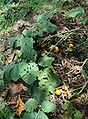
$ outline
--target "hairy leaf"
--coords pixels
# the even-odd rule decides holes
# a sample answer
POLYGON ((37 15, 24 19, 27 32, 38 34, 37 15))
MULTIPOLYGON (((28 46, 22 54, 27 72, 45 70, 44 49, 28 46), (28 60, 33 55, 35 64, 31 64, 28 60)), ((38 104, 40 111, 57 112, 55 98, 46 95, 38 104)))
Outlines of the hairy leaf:
POLYGON ((37 22, 41 23, 50 19, 51 16, 52 18, 52 14, 50 14, 46 12, 44 13, 43 13, 40 15, 38 15, 37 22))
POLYGON ((22 33, 23 35, 27 37, 30 37, 31 38, 33 34, 32 29, 33 28, 27 30, 25 29, 22 33))
POLYGON ((72 9, 67 13, 67 17, 73 17, 74 18, 75 17, 79 18, 84 16, 85 12, 83 8, 82 7, 79 7, 72 9))
POLYGON ((79 111, 75 108, 71 102, 67 101, 62 105, 63 110, 65 110, 64 115, 66 112, 66 114, 74 119, 81 119, 82 115, 80 112, 81 111, 79 111))
POLYGON ((82 22, 83 24, 88 25, 88 17, 86 17, 82 22))
POLYGON ((25 104, 25 108, 27 112, 32 112, 37 108, 38 104, 36 100, 31 98, 31 99, 28 100, 25 104))
MULTIPOLYGON (((36 60, 36 55, 37 55, 35 50, 33 48, 33 42, 34 44, 33 38, 29 37, 28 38, 28 34, 25 33, 26 36, 25 36, 22 34, 15 37, 13 37, 9 38, 9 40, 11 47, 17 49, 21 50, 22 55, 22 59, 23 58, 29 61, 31 60, 34 61, 36 60)), ((30 32, 29 35, 30 36, 30 32)), ((23 33, 24 33, 24 32, 23 31, 23 33)))
POLYGON ((26 112, 26 114, 25 112, 22 119, 35 119, 35 118, 37 114, 37 112, 33 112, 29 113, 26 112))
POLYGON ((36 99, 39 104, 45 99, 45 93, 42 88, 38 87, 36 88, 34 88, 33 93, 33 98, 36 99))
POLYGON ((48 118, 45 114, 44 112, 40 111, 37 113, 36 112, 26 113, 24 114, 22 119, 48 119, 48 118))
POLYGON ((43 71, 41 70, 39 74, 38 79, 40 80, 39 84, 40 88, 41 86, 43 90, 46 90, 53 94, 54 94, 54 91, 55 87, 59 85, 60 84, 60 80, 58 76, 55 74, 54 73, 52 70, 53 69, 47 68, 46 67, 43 71))
POLYGON ((41 37, 43 32, 53 33, 57 28, 57 26, 51 23, 50 20, 54 13, 53 11, 53 13, 49 13, 45 12, 46 13, 42 13, 42 14, 38 16, 37 21, 36 28, 37 32, 37 36, 39 33, 39 37, 40 35, 41 37))
POLYGON ((47 113, 52 112, 56 111, 55 110, 55 105, 49 101, 43 101, 42 105, 41 103, 42 106, 42 110, 47 113))
POLYGON ((74 119, 81 119, 82 117, 82 115, 80 111, 76 110, 74 115, 73 116, 74 119))
POLYGON ((11 76, 10 75, 11 71, 14 67, 15 66, 14 63, 11 63, 7 65, 4 67, 3 79, 8 80, 6 81, 11 80, 11 76))
POLYGON ((42 111, 41 111, 38 113, 37 114, 35 119, 48 119, 48 118, 44 112, 42 111))
POLYGON ((54 58, 52 57, 50 57, 46 55, 44 56, 41 58, 40 58, 38 63, 40 66, 47 67, 51 66, 51 65, 54 60, 54 58))
POLYGON ((31 63, 27 64, 27 63, 22 62, 20 63, 14 64, 10 64, 6 66, 4 73, 4 78, 7 80, 12 80, 16 81, 20 78, 28 84, 30 84, 34 82, 36 79, 37 81, 38 72, 38 68, 36 63, 31 63))

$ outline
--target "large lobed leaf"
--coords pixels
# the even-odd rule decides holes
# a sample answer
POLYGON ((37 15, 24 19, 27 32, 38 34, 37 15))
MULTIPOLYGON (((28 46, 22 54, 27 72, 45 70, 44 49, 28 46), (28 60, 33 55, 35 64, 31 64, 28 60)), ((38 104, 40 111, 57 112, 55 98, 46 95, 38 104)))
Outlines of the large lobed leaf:
MULTIPOLYGON (((36 55, 37 55, 35 50, 33 49, 33 43, 34 43, 33 38, 32 39, 29 32, 29 36, 28 33, 23 32, 24 33, 15 37, 11 37, 11 38, 9 38, 9 41, 12 48, 18 49, 21 50, 21 53, 22 53, 22 58, 27 59, 29 62, 30 60, 35 61, 36 60, 36 55), (26 37, 25 35, 27 35, 26 37), (24 34, 25 34, 25 35, 24 34), (30 37, 29 37, 30 36, 30 37)), ((30 31, 29 31, 30 32, 30 31)))
POLYGON ((52 57, 50 57, 46 55, 44 56, 43 57, 39 59, 38 63, 40 66, 47 67, 51 66, 53 61, 54 61, 54 58, 52 57))
POLYGON ((47 100, 45 101, 43 101, 41 105, 43 111, 47 113, 52 112, 56 111, 55 110, 55 105, 49 101, 47 100))
POLYGON ((37 35, 42 36, 43 32, 53 33, 57 28, 57 26, 51 23, 50 20, 55 12, 51 13, 44 12, 46 13, 42 13, 41 15, 38 15, 36 27, 37 33, 37 35))
POLYGON ((27 112, 32 112, 37 108, 38 104, 36 100, 32 98, 28 100, 25 104, 25 108, 27 112))
POLYGON ((35 89, 34 87, 33 94, 32 95, 35 100, 36 98, 36 100, 40 105, 41 103, 45 98, 46 97, 45 93, 42 88, 38 87, 36 87, 35 89))
POLYGON ((48 119, 48 118, 44 112, 40 111, 37 113, 38 112, 26 113, 24 114, 22 119, 48 119))
POLYGON ((37 64, 33 62, 34 63, 29 63, 29 64, 22 62, 21 63, 13 64, 14 63, 9 64, 5 67, 4 74, 4 79, 7 80, 11 80, 16 81, 21 78, 21 79, 27 83, 27 84, 31 84, 32 83, 36 80, 37 80, 38 72, 38 68, 37 64))
POLYGON ((85 12, 83 8, 81 7, 76 7, 78 8, 74 8, 70 10, 67 14, 67 17, 71 17, 69 18, 74 17, 72 18, 76 17, 79 18, 84 16, 85 12))
POLYGON ((60 80, 58 76, 53 72, 51 68, 45 68, 45 69, 40 71, 39 74, 38 78, 40 81, 39 80, 39 85, 42 89, 47 91, 53 94, 54 94, 54 90, 56 86, 57 87, 60 83, 60 80))

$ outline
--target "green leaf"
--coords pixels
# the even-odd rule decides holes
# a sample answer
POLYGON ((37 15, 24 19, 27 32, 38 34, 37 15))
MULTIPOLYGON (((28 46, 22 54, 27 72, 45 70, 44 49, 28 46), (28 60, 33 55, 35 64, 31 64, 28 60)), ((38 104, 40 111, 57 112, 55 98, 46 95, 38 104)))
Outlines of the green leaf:
POLYGON ((16 81, 20 78, 19 71, 18 73, 19 69, 18 65, 14 65, 14 66, 11 71, 10 74, 11 80, 16 81))
POLYGON ((55 105, 49 101, 45 101, 40 105, 42 106, 42 110, 47 113, 52 112, 56 111, 55 110, 55 105))
POLYGON ((29 63, 29 64, 22 62, 21 63, 17 63, 17 64, 12 63, 10 64, 5 67, 4 75, 4 79, 8 80, 12 80, 16 81, 20 78, 28 84, 30 84, 34 82, 36 79, 37 81, 38 72, 39 72, 37 64, 33 62, 34 63, 29 63))
POLYGON ((86 18, 82 21, 83 24, 88 25, 88 17, 86 18))
MULTIPOLYGON (((21 50, 22 56, 22 58, 28 60, 29 61, 33 60, 31 61, 35 61, 36 60, 36 56, 37 56, 36 52, 33 48, 33 42, 34 44, 33 38, 29 37, 28 36, 28 34, 27 34, 23 32, 25 35, 27 35, 27 36, 25 36, 22 34, 15 37, 13 37, 9 38, 10 44, 12 48, 13 46, 13 48, 21 50)), ((29 35, 30 36, 31 32, 29 35)), ((25 30, 25 32, 26 32, 26 31, 25 30)))
POLYGON ((73 104, 68 101, 66 101, 62 106, 63 109, 65 110, 72 111, 73 110, 74 112, 75 109, 73 105, 71 105, 73 104))
POLYGON ((54 94, 54 90, 56 86, 57 87, 60 83, 60 80, 58 76, 53 72, 51 68, 45 68, 45 69, 40 71, 39 74, 38 78, 40 81, 39 82, 39 86, 44 90, 53 94, 54 94))
POLYGON ((74 119, 82 119, 82 115, 80 111, 76 110, 75 114, 73 116, 74 119))
POLYGON ((26 28, 22 33, 23 35, 31 38, 33 35, 32 28, 30 29, 27 30, 26 28))
POLYGON ((22 56, 23 56, 23 58, 31 59, 30 57, 34 57, 34 60, 36 56, 36 52, 34 51, 34 49, 33 49, 33 43, 34 43, 33 38, 29 38, 29 37, 23 37, 21 38, 21 51, 23 55, 22 56), (35 52, 35 53, 34 53, 35 52), (34 55, 33 55, 34 54, 34 55), (32 55, 32 56, 31 55, 32 55), (28 58, 27 57, 28 57, 28 58))
POLYGON ((55 87, 51 81, 52 80, 42 79, 44 80, 40 80, 39 85, 41 88, 47 92, 49 92, 53 94, 54 94, 54 91, 55 87))
POLYGON ((45 95, 45 92, 41 89, 43 88, 38 87, 36 88, 34 88, 33 93, 33 98, 37 100, 36 101, 40 104, 44 99, 45 95))
POLYGON ((44 78, 44 80, 51 80, 48 82, 51 82, 54 86, 58 86, 60 84, 60 80, 58 76, 57 77, 57 73, 56 75, 52 70, 52 68, 45 68, 44 70, 40 70, 38 78, 41 82, 44 78))
POLYGON ((52 15, 46 12, 45 13, 41 13, 43 14, 38 15, 37 22, 41 23, 48 20, 52 15))
POLYGON ((11 63, 7 65, 4 67, 3 79, 8 80, 6 81, 11 80, 10 71, 11 73, 11 71, 14 67, 14 63, 11 63))
POLYGON ((37 108, 38 104, 36 100, 31 98, 31 99, 28 100, 25 104, 25 108, 27 112, 32 112, 37 108))
POLYGON ((52 57, 50 57, 46 55, 44 56, 43 57, 39 59, 38 63, 40 66, 47 67, 51 66, 53 61, 54 61, 54 58, 52 57))
POLYGON ((81 112, 76 109, 71 102, 67 101, 62 105, 63 110, 65 111, 64 114, 66 114, 74 119, 81 119, 82 117, 82 116, 81 112))
POLYGON ((26 113, 28 112, 24 113, 23 118, 21 119, 35 119, 35 118, 37 114, 36 112, 26 113))
POLYGON ((50 68, 46 68, 44 69, 39 71, 38 79, 40 80, 45 79, 49 79, 49 75, 51 71, 51 69, 50 68))
POLYGON ((47 32, 52 33, 57 29, 57 26, 49 22, 45 22, 42 24, 42 28, 41 28, 43 32, 47 32))
POLYGON ((40 111, 39 114, 38 112, 35 119, 48 119, 48 118, 44 112, 40 111))
POLYGON ((73 52, 73 48, 67 48, 68 53, 69 52, 73 52))
POLYGON ((31 49, 31 50, 26 58, 28 62, 29 61, 36 61, 36 59, 37 55, 35 50, 33 49, 31 49))
POLYGON ((45 114, 44 112, 40 111, 37 113, 36 112, 26 113, 24 114, 22 119, 48 119, 48 118, 45 114))
POLYGON ((42 37, 43 35, 43 31, 39 31, 41 30, 37 31, 36 30, 36 34, 35 32, 36 36, 38 36, 42 37))
POLYGON ((54 4, 55 4, 58 9, 60 7, 61 8, 65 2, 64 0, 60 0, 57 2, 56 0, 54 4))
POLYGON ((37 21, 36 28, 38 32, 36 33, 40 36, 42 36, 43 31, 44 32, 53 33, 57 28, 57 26, 51 23, 50 20, 53 15, 55 12, 50 13, 44 12, 46 13, 42 13, 42 14, 38 16, 37 21))
POLYGON ((66 16, 70 18, 73 17, 74 18, 75 17, 79 18, 84 16, 85 12, 83 8, 82 7, 78 7, 73 9, 72 9, 68 12, 66 16))
POLYGON ((19 66, 19 74, 24 81, 28 84, 30 84, 34 82, 36 79, 37 81, 38 72, 39 72, 37 64, 33 62, 34 63, 28 63, 30 64, 24 63, 20 63, 19 66))
POLYGON ((8 38, 9 43, 12 48, 14 48, 15 47, 15 43, 17 39, 17 37, 10 37, 12 38, 8 38))

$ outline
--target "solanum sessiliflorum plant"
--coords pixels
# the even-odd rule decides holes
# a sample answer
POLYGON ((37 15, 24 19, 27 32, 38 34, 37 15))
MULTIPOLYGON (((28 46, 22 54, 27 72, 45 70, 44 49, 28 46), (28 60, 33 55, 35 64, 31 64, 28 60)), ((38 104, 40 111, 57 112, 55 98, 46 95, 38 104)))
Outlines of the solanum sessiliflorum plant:
POLYGON ((19 55, 17 54, 13 61, 6 65, 4 69, 4 73, 3 77, 6 82, 11 81, 11 80, 17 83, 19 81, 21 81, 25 83, 23 84, 27 84, 28 90, 27 94, 28 94, 30 98, 29 98, 25 104, 25 108, 26 112, 24 114, 21 118, 26 119, 24 118, 31 119, 35 119, 36 116, 36 119, 48 119, 46 113, 49 113, 55 111, 55 106, 53 102, 52 101, 52 97, 54 94, 54 88, 60 84, 60 80, 58 76, 56 74, 52 66, 54 59, 53 57, 50 57, 46 55, 43 56, 39 59, 37 59, 37 53, 34 48, 33 45, 35 43, 34 38, 39 35, 40 37, 45 32, 53 33, 56 27, 56 26, 51 23, 50 22, 50 14, 46 13, 39 16, 37 23, 40 27, 35 27, 34 29, 32 28, 28 30, 25 30, 20 34, 15 37, 10 37, 9 40, 11 48, 15 49, 15 50, 19 51, 19 55), (43 24, 43 19, 45 15, 44 23, 43 24), (54 28, 51 30, 49 29, 54 28), (43 28, 44 26, 44 30, 43 28), (40 30, 42 29, 42 31, 40 30), (45 25, 46 24, 48 25, 45 25), (41 31, 41 34, 40 32, 41 31))

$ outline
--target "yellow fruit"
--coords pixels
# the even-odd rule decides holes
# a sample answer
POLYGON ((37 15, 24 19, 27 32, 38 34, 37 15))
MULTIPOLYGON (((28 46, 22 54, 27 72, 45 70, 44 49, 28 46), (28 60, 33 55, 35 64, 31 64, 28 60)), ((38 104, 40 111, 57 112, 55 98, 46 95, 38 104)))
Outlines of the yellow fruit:
POLYGON ((73 44, 71 42, 69 45, 69 48, 72 48, 73 46, 73 44))
POLYGON ((62 92, 62 90, 60 89, 56 89, 55 93, 56 95, 60 95, 62 92))
POLYGON ((59 49, 57 46, 55 46, 54 51, 54 52, 58 53, 59 49))

